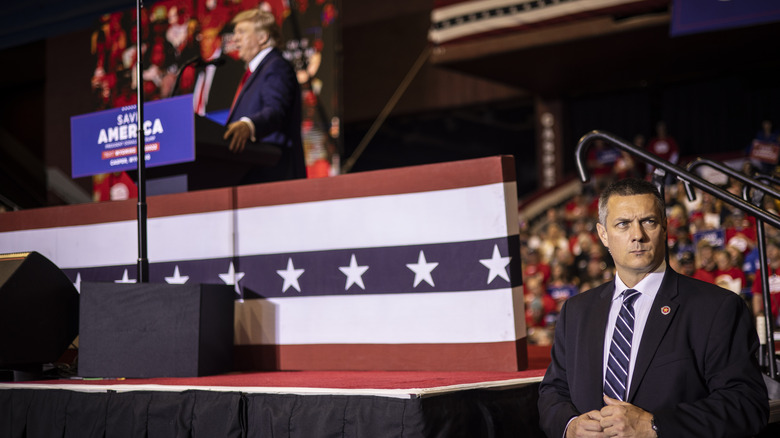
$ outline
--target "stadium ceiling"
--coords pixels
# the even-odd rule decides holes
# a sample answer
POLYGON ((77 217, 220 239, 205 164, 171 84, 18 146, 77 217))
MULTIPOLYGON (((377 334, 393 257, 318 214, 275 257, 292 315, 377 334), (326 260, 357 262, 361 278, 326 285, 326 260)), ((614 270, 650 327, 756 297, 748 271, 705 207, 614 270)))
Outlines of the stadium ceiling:
POLYGON ((598 16, 439 45, 434 47, 431 62, 436 65, 524 89, 536 94, 551 97, 654 86, 690 80, 699 80, 727 75, 742 77, 752 81, 776 81, 776 73, 780 67, 780 24, 772 23, 672 37, 670 33, 670 15, 668 10, 624 18, 598 16))
MULTIPOLYGON (((136 0, 70 0, 66 1, 58 0, 28 0, 24 1, 4 1, 0 9, 0 50, 21 45, 78 30, 92 27, 98 18, 105 13, 135 8, 136 0)), ((154 1, 145 1, 145 7, 155 3, 154 1)))

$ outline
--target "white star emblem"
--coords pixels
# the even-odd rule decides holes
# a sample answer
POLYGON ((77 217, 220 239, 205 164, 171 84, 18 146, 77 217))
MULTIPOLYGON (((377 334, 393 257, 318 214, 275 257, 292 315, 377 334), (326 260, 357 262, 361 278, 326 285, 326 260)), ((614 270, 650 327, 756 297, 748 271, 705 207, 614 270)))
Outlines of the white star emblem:
POLYGON ((489 284, 498 276, 499 276, 508 282, 510 281, 509 276, 506 270, 506 266, 510 263, 511 257, 502 257, 498 248, 497 245, 494 245, 492 258, 488 259, 479 259, 480 263, 489 269, 487 284, 489 284))
POLYGON ((347 276, 345 290, 349 289, 351 285, 356 284, 362 289, 365 290, 364 281, 363 283, 362 275, 368 270, 369 266, 358 266, 356 260, 355 254, 351 254, 350 266, 340 267, 339 268, 340 271, 347 276))
POLYGON ((176 265, 175 268, 174 273, 172 277, 165 277, 165 281, 169 284, 184 284, 188 281, 189 277, 190 276, 181 276, 180 273, 178 265, 176 265))
POLYGON ((81 278, 80 273, 77 273, 77 276, 75 281, 74 284, 73 282, 74 286, 80 295, 81 278))
POLYGON ((125 269, 122 278, 119 280, 115 280, 115 283, 136 283, 136 280, 134 279, 129 279, 128 273, 127 269, 125 269))
POLYGON ((304 273, 304 269, 295 269, 291 258, 288 258, 288 262, 286 270, 276 270, 277 274, 281 276, 284 280, 282 289, 282 293, 286 293, 287 289, 291 287, 295 288, 299 293, 302 291, 298 282, 298 278, 304 273))
POLYGON ((225 284, 230 285, 235 285, 234 289, 236 293, 240 295, 239 281, 244 277, 245 273, 241 272, 236 272, 234 267, 233 262, 231 262, 227 273, 218 274, 220 278, 225 284))
POLYGON ((423 251, 420 251, 417 264, 406 264, 407 267, 415 273, 414 287, 418 286, 420 282, 425 281, 430 285, 434 287, 434 282, 431 273, 438 265, 437 261, 429 263, 427 262, 423 251))

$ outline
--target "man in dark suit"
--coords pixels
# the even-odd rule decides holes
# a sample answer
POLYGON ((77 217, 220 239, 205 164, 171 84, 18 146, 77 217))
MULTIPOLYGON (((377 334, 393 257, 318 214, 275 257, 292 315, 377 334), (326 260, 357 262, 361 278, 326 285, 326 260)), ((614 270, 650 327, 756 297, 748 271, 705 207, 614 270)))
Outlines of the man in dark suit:
POLYGON ((294 69, 275 47, 280 38, 280 31, 273 15, 256 8, 239 13, 232 21, 234 25, 234 42, 240 58, 247 64, 247 70, 237 91, 227 122, 227 129, 224 136, 229 142, 229 149, 235 153, 241 153, 249 142, 262 144, 277 148, 280 152, 280 159, 275 166, 252 169, 242 182, 251 183, 274 181, 306 177, 301 132, 301 92, 294 69))
POLYGON ((598 236, 611 253, 617 269, 617 279, 566 300, 557 322, 551 363, 540 386, 539 410, 541 426, 549 438, 586 436, 687 437, 747 437, 762 431, 768 420, 768 395, 756 359, 759 342, 749 310, 737 294, 679 274, 666 265, 666 220, 663 200, 652 184, 643 180, 625 179, 607 186, 599 200, 598 236))

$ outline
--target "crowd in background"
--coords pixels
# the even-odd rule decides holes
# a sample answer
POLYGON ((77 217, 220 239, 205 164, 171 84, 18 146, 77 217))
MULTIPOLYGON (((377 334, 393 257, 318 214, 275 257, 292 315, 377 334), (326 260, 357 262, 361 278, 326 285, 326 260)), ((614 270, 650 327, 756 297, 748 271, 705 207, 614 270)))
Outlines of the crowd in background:
MULTIPOLYGON (((199 56, 206 60, 219 56, 222 49, 224 32, 229 29, 228 23, 239 11, 259 7, 274 13, 279 23, 290 8, 281 0, 163 0, 141 10, 142 38, 143 83, 145 100, 149 101, 167 97, 173 92, 178 72, 189 61, 199 56)), ((135 104, 137 99, 135 91, 138 80, 135 67, 137 46, 136 14, 135 9, 103 15, 91 39, 91 52, 95 58, 95 67, 91 81, 97 107, 101 109, 135 104)), ((191 93, 195 84, 195 69, 189 68, 181 72, 176 94, 191 93)), ((228 55, 238 58, 229 47, 224 47, 228 55)))
MULTIPOLYGON (((639 167, 629 155, 597 140, 589 149, 588 163, 591 179, 576 195, 549 209, 540 217, 521 223, 520 238, 527 326, 529 343, 544 345, 552 343, 553 329, 560 309, 567 298, 613 279, 615 274, 614 264, 608 252, 599 240, 596 229, 598 218, 598 194, 612 180, 631 176, 649 178, 653 169, 649 167, 639 167)), ((677 272, 718 285, 742 296, 756 315, 763 314, 762 291, 755 219, 711 195, 696 189, 696 200, 689 200, 682 182, 667 177, 665 188, 669 263, 677 272)), ((780 230, 765 225, 766 245, 773 315, 776 319, 780 308, 780 230)), ((673 163, 679 159, 679 150, 673 138, 667 136, 664 126, 659 124, 656 135, 646 146, 641 135, 635 138, 634 143, 673 163)), ((740 171, 751 177, 757 172, 771 174, 775 168, 754 159, 749 147, 740 171)), ((780 201, 765 195, 762 208, 780 217, 780 201)), ((742 199, 742 184, 730 178, 722 187, 742 199)), ((765 137, 767 141, 777 143, 777 134, 771 134, 771 123, 765 137)), ((768 128, 765 123, 757 138, 768 128)))

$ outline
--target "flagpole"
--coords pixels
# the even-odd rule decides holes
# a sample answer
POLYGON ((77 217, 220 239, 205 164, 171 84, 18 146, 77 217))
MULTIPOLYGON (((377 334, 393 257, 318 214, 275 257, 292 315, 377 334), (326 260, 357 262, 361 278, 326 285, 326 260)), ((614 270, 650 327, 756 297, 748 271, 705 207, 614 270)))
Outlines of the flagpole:
POLYGON ((143 88, 142 45, 142 30, 141 13, 143 6, 143 0, 136 0, 136 16, 137 24, 136 35, 137 61, 136 66, 137 112, 137 186, 138 190, 137 209, 138 243, 137 283, 147 283, 149 266, 147 254, 147 213, 145 177, 145 139, 143 127, 144 121, 143 109, 144 105, 143 88))

